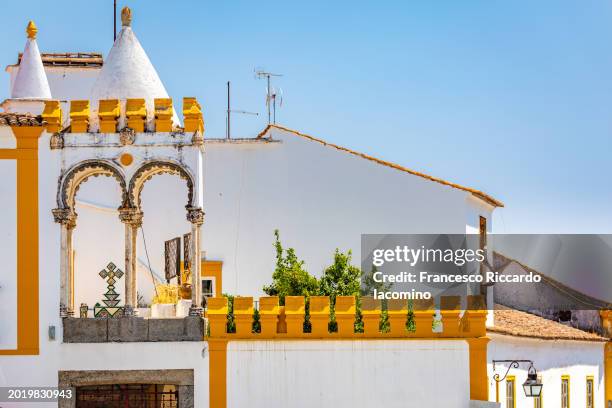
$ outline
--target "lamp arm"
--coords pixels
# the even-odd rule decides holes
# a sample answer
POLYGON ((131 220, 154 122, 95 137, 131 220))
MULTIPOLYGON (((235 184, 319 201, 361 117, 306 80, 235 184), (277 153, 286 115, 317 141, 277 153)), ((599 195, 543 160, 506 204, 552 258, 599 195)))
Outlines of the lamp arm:
POLYGON ((493 378, 496 382, 500 382, 504 380, 507 376, 509 372, 512 368, 519 368, 520 364, 518 361, 511 361, 509 366, 503 377, 502 376, 501 380, 499 374, 494 374, 493 378))

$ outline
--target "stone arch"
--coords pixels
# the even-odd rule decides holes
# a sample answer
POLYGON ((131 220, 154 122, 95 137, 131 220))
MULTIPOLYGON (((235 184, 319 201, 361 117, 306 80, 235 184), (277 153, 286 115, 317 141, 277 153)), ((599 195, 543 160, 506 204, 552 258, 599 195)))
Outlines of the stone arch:
POLYGON ((75 198, 81 184, 91 177, 97 177, 101 175, 115 178, 118 182, 120 186, 122 194, 122 200, 120 208, 125 208, 129 206, 129 199, 126 180, 122 171, 110 162, 104 160, 90 159, 78 163, 68 170, 61 179, 58 190, 57 200, 58 208, 69 209, 74 213, 75 198))
POLYGON ((194 207, 194 179, 190 172, 181 164, 169 161, 164 161, 154 160, 143 165, 135 172, 130 181, 128 191, 129 199, 133 207, 137 208, 141 208, 141 194, 144 184, 154 176, 158 174, 171 174, 176 175, 187 182, 188 196, 186 208, 194 207))

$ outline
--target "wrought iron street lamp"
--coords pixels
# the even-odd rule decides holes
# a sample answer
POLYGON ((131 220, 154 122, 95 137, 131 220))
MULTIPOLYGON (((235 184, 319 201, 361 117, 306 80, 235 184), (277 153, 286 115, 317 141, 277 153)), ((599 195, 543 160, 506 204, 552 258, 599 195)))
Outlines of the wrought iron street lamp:
POLYGON ((521 363, 528 363, 529 365, 527 379, 523 384, 523 389, 526 397, 532 397, 536 398, 540 396, 542 391, 543 385, 538 379, 536 370, 534 366, 533 361, 529 360, 493 360, 493 370, 495 373, 495 367, 496 363, 509 363, 508 369, 501 379, 499 374, 494 374, 493 379, 499 383, 505 379, 512 368, 519 368, 521 363))

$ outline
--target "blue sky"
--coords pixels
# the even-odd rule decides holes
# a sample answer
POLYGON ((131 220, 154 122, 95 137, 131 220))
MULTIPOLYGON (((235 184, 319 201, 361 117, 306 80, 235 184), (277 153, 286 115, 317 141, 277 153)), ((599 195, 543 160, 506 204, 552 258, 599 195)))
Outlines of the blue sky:
MULTIPOLYGON (((612 3, 605 1, 526 0, 504 1, 331 1, 188 1, 118 0, 119 6, 129 5, 133 10, 133 27, 171 95, 177 100, 185 96, 197 96, 204 106, 208 137, 225 136, 226 81, 232 81, 233 108, 260 112, 260 117, 235 115, 232 125, 234 137, 255 136, 266 125, 264 82, 254 78, 253 69, 259 66, 285 75, 275 82, 284 90, 284 105, 277 113, 278 123, 430 174, 486 191, 507 205, 496 212, 493 231, 501 233, 612 233, 612 172, 610 168, 612 148, 612 3)), ((112 0, 80 1, 30 1, 3 4, 3 23, 0 27, 0 63, 13 64, 25 41, 24 29, 30 18, 39 26, 39 47, 46 52, 91 51, 107 53, 112 44, 112 0)), ((8 96, 8 75, 4 75, 1 98, 8 96)))

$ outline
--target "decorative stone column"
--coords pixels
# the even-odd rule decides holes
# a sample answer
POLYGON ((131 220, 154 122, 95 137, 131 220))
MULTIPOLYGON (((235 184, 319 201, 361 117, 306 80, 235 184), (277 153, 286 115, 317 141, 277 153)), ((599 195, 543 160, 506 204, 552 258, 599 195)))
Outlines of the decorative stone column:
POLYGON ((72 264, 72 234, 76 224, 76 215, 71 209, 63 208, 57 208, 52 210, 55 221, 61 225, 60 272, 60 317, 65 318, 73 315, 74 313, 71 301, 74 288, 72 287, 73 283, 71 278, 73 265, 72 264))
POLYGON ((204 213, 202 209, 198 207, 187 207, 187 220, 191 223, 192 227, 191 236, 192 234, 191 247, 191 262, 192 260, 191 272, 192 304, 190 308, 189 315, 192 316, 202 316, 202 307, 201 266, 201 227, 204 221, 204 213))
POLYGON ((125 297, 124 316, 131 316, 135 315, 135 310, 137 306, 137 247, 136 242, 138 229, 142 224, 143 213, 136 208, 130 207, 119 209, 119 218, 125 225, 125 297))

